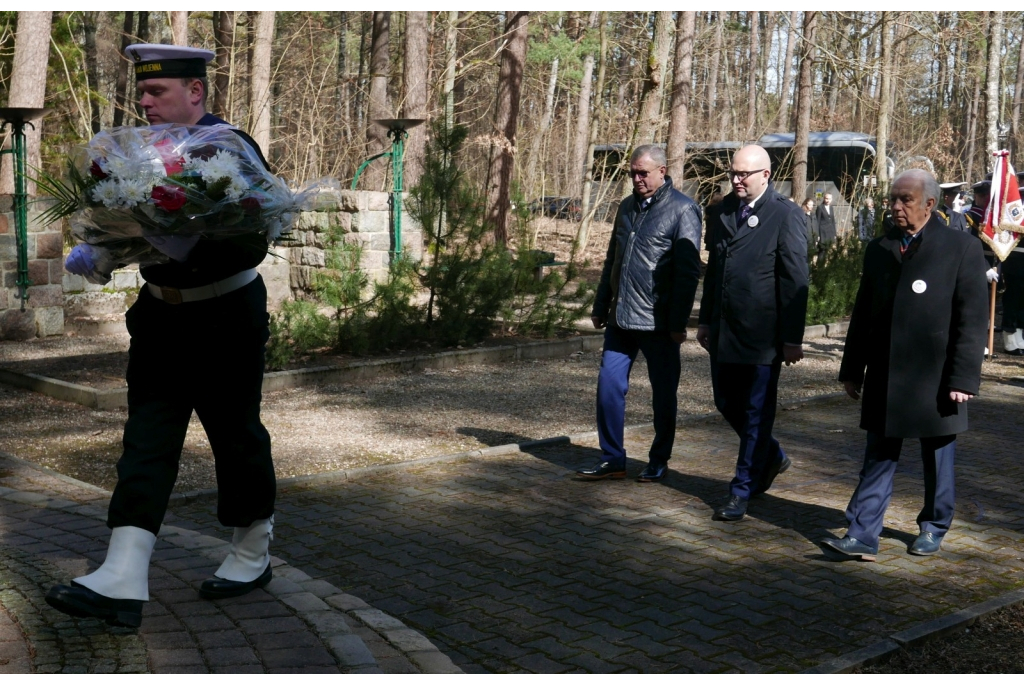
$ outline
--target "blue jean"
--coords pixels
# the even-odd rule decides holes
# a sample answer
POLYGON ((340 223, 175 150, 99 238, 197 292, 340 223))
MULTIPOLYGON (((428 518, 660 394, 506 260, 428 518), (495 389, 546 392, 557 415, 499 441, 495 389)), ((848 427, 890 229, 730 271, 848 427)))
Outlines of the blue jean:
POLYGON ((730 494, 748 499, 760 491, 759 483, 768 466, 785 455, 772 433, 776 411, 778 383, 782 360, 766 365, 721 363, 711 359, 712 382, 716 407, 740 438, 740 442, 735 475, 730 485, 730 494))
POLYGON ((638 352, 642 352, 647 362, 649 378, 652 386, 655 436, 649 455, 650 462, 664 463, 669 460, 674 442, 677 410, 677 392, 680 376, 680 345, 672 340, 668 332, 637 331, 625 330, 611 325, 606 328, 604 346, 597 390, 597 422, 599 441, 604 461, 625 468, 626 454, 623 444, 626 400, 630 373, 638 352))
MULTIPOLYGON (((893 490, 893 481, 904 438, 886 437, 878 433, 868 432, 864 463, 860 475, 860 480, 846 511, 846 516, 849 523, 848 535, 871 546, 877 546, 883 527, 885 512, 890 502, 893 490)), ((954 478, 955 435, 920 438, 924 474, 925 494, 924 506, 916 519, 922 533, 929 532, 941 538, 949 530, 953 517, 955 501, 954 478)))

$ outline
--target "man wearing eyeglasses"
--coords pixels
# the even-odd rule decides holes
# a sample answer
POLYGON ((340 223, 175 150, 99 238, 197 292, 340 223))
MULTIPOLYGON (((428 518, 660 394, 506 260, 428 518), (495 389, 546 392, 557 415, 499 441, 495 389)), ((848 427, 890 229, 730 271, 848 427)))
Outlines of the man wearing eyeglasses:
POLYGON ((616 218, 592 312, 593 327, 606 329, 597 393, 597 420, 602 459, 598 465, 576 471, 579 478, 587 480, 619 479, 626 478, 626 454, 624 446, 625 401, 630 372, 638 352, 644 352, 652 388, 655 437, 649 452, 649 463, 637 480, 654 483, 665 476, 675 437, 677 405, 676 395, 680 377, 680 345, 686 338, 686 328, 700 278, 701 209, 693 200, 674 188, 670 177, 666 176, 665 151, 654 145, 643 145, 634 150, 629 164, 634 193, 621 202, 616 218))
POLYGON ((770 159, 764 149, 753 144, 736 151, 728 174, 733 190, 716 208, 709 208, 707 222, 711 247, 700 308, 697 342, 709 352, 715 405, 740 438, 739 454, 728 500, 713 513, 716 520, 738 521, 745 517, 749 499, 768 490, 777 476, 792 464, 772 433, 776 409, 777 387, 782 363, 793 364, 803 358, 802 346, 808 289, 807 248, 802 210, 772 188, 770 159))

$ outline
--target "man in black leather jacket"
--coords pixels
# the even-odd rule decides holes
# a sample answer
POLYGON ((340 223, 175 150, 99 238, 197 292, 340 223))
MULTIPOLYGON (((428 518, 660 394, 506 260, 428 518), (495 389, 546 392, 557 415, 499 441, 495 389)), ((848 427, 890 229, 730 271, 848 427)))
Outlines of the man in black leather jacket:
POLYGON ((634 151, 629 165, 634 192, 620 203, 592 313, 594 328, 607 328, 597 391, 597 423, 602 456, 601 464, 576 472, 583 479, 625 478, 626 474, 626 455, 623 443, 626 396, 630 371, 638 351, 644 353, 652 386, 655 437, 649 453, 649 464, 639 477, 640 482, 654 482, 664 478, 674 441, 680 366, 679 346, 686 338, 686 329, 700 276, 701 209, 692 199, 675 189, 666 173, 666 156, 659 146, 643 145, 634 151))

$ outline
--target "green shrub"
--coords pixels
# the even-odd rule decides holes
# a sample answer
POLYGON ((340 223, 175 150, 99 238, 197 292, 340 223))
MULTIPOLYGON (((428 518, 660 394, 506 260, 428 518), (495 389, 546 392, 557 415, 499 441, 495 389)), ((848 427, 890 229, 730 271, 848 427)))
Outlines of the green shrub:
POLYGON ((817 324, 833 322, 849 316, 852 312, 859 286, 865 245, 853 234, 835 240, 826 253, 823 261, 813 264, 810 270, 807 317, 807 324, 817 324))

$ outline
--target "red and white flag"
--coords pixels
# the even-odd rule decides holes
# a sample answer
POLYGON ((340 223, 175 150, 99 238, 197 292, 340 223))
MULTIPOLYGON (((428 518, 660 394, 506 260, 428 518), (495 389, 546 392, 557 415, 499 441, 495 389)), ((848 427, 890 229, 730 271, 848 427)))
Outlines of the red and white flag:
POLYGON ((991 182, 990 201, 986 211, 979 235, 984 242, 990 246, 999 260, 1004 261, 1016 246, 1024 233, 1024 213, 1016 175, 1010 162, 1008 150, 1001 150, 992 154, 996 159, 991 182))

